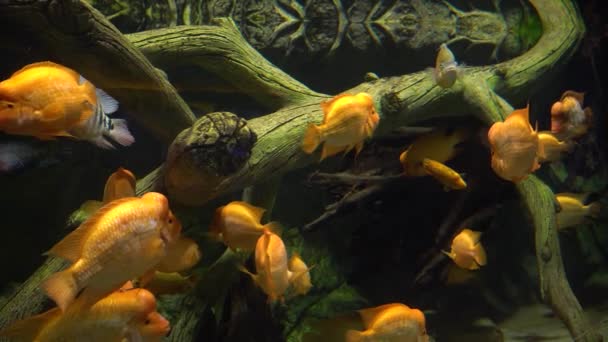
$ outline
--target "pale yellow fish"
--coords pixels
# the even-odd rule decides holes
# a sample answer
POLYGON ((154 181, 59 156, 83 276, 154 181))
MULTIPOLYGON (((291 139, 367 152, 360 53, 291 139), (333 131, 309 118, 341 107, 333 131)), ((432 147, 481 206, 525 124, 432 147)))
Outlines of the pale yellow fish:
POLYGON ((301 258, 299 254, 294 252, 289 260, 288 268, 292 275, 290 281, 292 287, 296 295, 305 295, 312 287, 310 275, 310 268, 304 262, 301 258))
POLYGON ((440 87, 445 88, 450 88, 455 82, 459 76, 461 68, 460 70, 454 56, 450 49, 449 49, 445 43, 440 45, 436 59, 435 67, 433 71, 433 77, 435 81, 440 87))
POLYGON ((492 156, 491 163, 492 168, 497 175, 506 180, 516 183, 521 181, 540 167, 539 160, 539 155, 543 155, 542 146, 539 142, 538 135, 535 129, 532 128, 529 121, 529 105, 526 108, 515 110, 502 122, 497 122, 492 125, 488 132, 488 139, 490 144, 492 156))
POLYGON ((264 230, 264 234, 258 239, 255 249, 255 262, 257 274, 253 274, 243 267, 238 267, 241 271, 251 276, 252 280, 268 295, 268 301, 273 302, 277 300, 284 301, 284 295, 289 286, 289 279, 293 276, 288 268, 287 254, 285 246, 281 238, 277 235, 268 230, 264 230))
POLYGON ((43 342, 68 342, 77 341, 100 342, 119 342, 128 335, 138 335, 136 324, 144 321, 146 317, 156 310, 156 300, 153 294, 143 289, 134 289, 130 290, 119 290, 114 292, 90 306, 84 305, 79 299, 63 314, 59 308, 54 308, 44 313, 18 321, 0 332, 0 336, 9 337, 12 341, 43 342))
POLYGON ((310 124, 304 136, 302 147, 304 152, 310 154, 323 142, 323 146, 321 161, 327 157, 335 155, 341 152, 347 153, 354 148, 357 154, 362 150, 365 139, 371 137, 379 122, 380 118, 376 111, 372 97, 366 93, 359 93, 355 95, 347 94, 340 94, 327 101, 320 103, 324 113, 323 123, 319 125, 310 124))
POLYGON ((431 159, 425 158, 423 161, 423 167, 426 172, 440 182, 444 187, 444 191, 455 190, 459 190, 463 189, 467 187, 467 185, 460 174, 444 164, 431 159))
POLYGON ((118 288, 127 281, 133 279, 153 270, 167 253, 167 248, 179 238, 181 231, 181 224, 171 211, 166 197, 160 193, 148 192, 140 198, 132 197, 115 200, 105 205, 79 227, 50 249, 47 254, 62 258, 73 262, 69 267, 48 277, 41 286, 45 293, 64 311, 72 302, 80 290, 85 289, 81 295, 93 303, 118 288))
POLYGON ((135 177, 132 172, 119 166, 118 170, 110 175, 107 180, 104 188, 103 201, 90 200, 86 201, 81 205, 80 210, 81 212, 85 213, 86 217, 90 216, 105 204, 120 198, 131 197, 135 197, 135 190, 136 182, 135 177))
POLYGON ((584 206, 584 201, 587 196, 586 194, 562 193, 555 194, 555 196, 560 206, 560 211, 556 214, 557 222, 557 228, 560 230, 584 224, 588 217, 599 217, 601 213, 602 207, 599 202, 593 202, 584 206))
POLYGON ((551 162, 559 160, 564 156, 562 155, 571 151, 574 145, 571 141, 561 141, 556 138, 555 135, 550 132, 542 132, 538 132, 539 143, 542 145, 542 153, 539 157, 539 163, 547 162, 551 162))
POLYGON ((441 163, 444 163, 454 157, 459 151, 458 144, 466 140, 472 133, 468 127, 460 127, 453 130, 446 128, 438 129, 430 133, 422 135, 413 141, 411 145, 400 155, 400 161, 403 167, 405 175, 412 177, 419 177, 428 175, 421 162, 426 158, 431 159, 441 163))
POLYGON ((194 240, 184 237, 180 237, 175 243, 169 246, 167 250, 167 254, 156 267, 156 270, 169 273, 174 272, 182 272, 190 269, 196 265, 200 261, 202 254, 198 245, 194 240))
POLYGON ((482 233, 465 228, 453 239, 450 252, 441 251, 453 260, 456 265, 465 269, 472 270, 478 269, 482 266, 486 265, 487 261, 486 253, 480 241, 481 234, 482 233))
POLYGON ((196 285, 197 278, 192 276, 184 276, 177 272, 167 273, 156 271, 152 278, 144 287, 156 295, 182 293, 191 290, 196 285))
POLYGON ((420 310, 410 308, 406 305, 399 303, 391 303, 368 309, 360 310, 359 312, 364 323, 366 330, 362 331, 350 330, 345 334, 345 342, 360 342, 365 341, 372 342, 427 342, 429 338, 426 332, 426 321, 424 315, 420 310))
POLYGON ((265 209, 240 201, 233 201, 224 206, 218 208, 209 229, 210 234, 222 241, 232 250, 239 249, 247 251, 253 251, 260 236, 262 236, 264 230, 267 229, 277 234, 280 234, 280 225, 276 222, 270 222, 264 225, 261 222, 265 209))

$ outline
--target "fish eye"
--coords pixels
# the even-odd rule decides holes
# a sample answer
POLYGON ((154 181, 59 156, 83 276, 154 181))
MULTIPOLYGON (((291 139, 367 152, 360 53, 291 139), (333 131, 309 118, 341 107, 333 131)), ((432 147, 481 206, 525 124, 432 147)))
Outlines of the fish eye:
POLYGON ((172 224, 173 222, 174 221, 170 218, 168 221, 169 224, 172 224))
POLYGON ((145 326, 146 325, 150 324, 150 319, 146 319, 144 322, 145 326))

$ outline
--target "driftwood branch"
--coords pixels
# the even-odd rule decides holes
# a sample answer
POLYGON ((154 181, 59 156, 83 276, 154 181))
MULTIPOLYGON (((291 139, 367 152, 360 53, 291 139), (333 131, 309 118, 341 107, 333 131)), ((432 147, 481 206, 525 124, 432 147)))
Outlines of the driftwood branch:
POLYGON ((23 54, 33 61, 50 60, 63 64, 76 70, 98 87, 105 90, 119 101, 121 110, 125 111, 140 124, 148 129, 159 138, 168 143, 183 129, 190 126, 195 118, 192 112, 174 88, 140 52, 100 13, 84 1, 70 0, 63 1, 55 0, 22 1, 12 0, 1 0, 0 5, 0 32, 10 33, 19 32, 19 41, 14 42, 18 48, 24 49, 23 54))

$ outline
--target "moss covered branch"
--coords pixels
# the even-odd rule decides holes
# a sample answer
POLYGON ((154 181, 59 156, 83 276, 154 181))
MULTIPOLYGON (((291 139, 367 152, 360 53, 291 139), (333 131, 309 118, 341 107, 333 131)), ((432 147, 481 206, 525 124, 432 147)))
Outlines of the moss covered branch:
POLYGON ((72 0, 66 1, 51 0, 27 1, 6 0, 1 2, 0 13, 0 36, 11 35, 17 27, 20 33, 18 42, 9 37, 8 41, 18 45, 13 49, 28 48, 23 54, 33 61, 49 59, 77 70, 98 87, 105 90, 119 101, 120 108, 162 140, 168 143, 183 129, 190 126, 195 118, 192 112, 173 87, 144 56, 139 50, 135 47, 99 12, 83 1, 72 0))

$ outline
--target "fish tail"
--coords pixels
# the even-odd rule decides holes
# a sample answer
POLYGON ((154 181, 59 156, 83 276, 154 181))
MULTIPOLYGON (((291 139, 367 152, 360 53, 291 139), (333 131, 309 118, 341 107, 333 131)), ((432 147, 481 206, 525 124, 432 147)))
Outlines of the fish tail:
POLYGON ((48 277, 41 285, 41 287, 46 294, 55 302, 62 312, 65 312, 66 308, 73 302, 79 290, 78 286, 74 277, 73 276, 71 268, 55 273, 48 277))
POLYGON ((473 257, 475 261, 478 265, 483 266, 487 264, 487 256, 485 250, 481 244, 482 243, 479 243, 474 247, 473 252, 473 257))
POLYGON ((282 225, 278 222, 274 221, 268 223, 263 226, 263 230, 268 230, 273 233, 279 236, 281 236, 283 229, 282 225))
POLYGON ((311 123, 308 127, 304 135, 302 146, 303 151, 308 154, 312 154, 313 151, 318 147, 321 142, 321 135, 318 126, 311 123))
POLYGON ((596 218, 600 217, 602 208, 602 206, 600 202, 594 202, 588 205, 589 209, 589 215, 594 218, 596 218))
POLYGON ((113 127, 108 133, 111 138, 118 143, 123 146, 129 146, 135 142, 135 138, 131 134, 128 128, 126 120, 122 119, 111 119, 113 127))
POLYGON ((364 332, 353 330, 348 330, 345 335, 345 341, 348 342, 361 342, 365 341, 365 336, 364 332))

